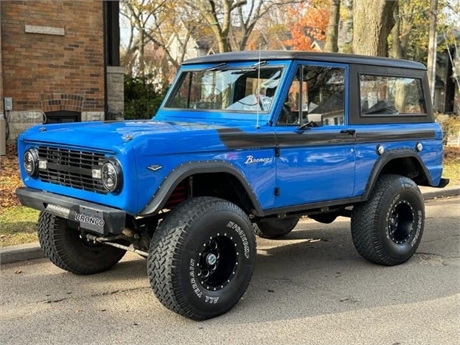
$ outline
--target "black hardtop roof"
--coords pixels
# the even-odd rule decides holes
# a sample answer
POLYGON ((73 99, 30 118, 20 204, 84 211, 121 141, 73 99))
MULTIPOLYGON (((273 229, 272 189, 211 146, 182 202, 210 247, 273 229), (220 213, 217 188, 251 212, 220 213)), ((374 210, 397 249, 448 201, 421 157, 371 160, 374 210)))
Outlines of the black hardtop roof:
POLYGON ((247 61, 270 60, 300 60, 319 61, 340 63, 353 64, 360 64, 381 66, 388 67, 398 67, 422 70, 427 70, 423 64, 413 61, 380 57, 349 54, 315 52, 291 51, 282 51, 244 51, 224 53, 217 54, 194 58, 188 60, 182 63, 185 65, 211 63, 236 62, 247 61))

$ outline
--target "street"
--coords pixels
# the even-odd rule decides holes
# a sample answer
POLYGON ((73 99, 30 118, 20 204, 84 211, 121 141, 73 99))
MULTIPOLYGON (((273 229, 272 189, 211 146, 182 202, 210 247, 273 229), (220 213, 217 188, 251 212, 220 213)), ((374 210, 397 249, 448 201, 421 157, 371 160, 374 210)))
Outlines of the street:
POLYGON ((257 239, 258 253, 255 272, 248 290, 236 307, 223 316, 203 322, 190 321, 167 310, 156 300, 147 281, 145 259, 130 253, 110 271, 92 276, 77 276, 57 268, 46 259, 2 265, 0 295, 0 341, 1 345, 18 344, 278 344, 377 344, 396 345, 419 344, 457 344, 460 331, 460 198, 434 199, 426 203, 426 224, 422 241, 415 256, 405 264, 393 267, 384 267, 369 263, 360 257, 354 248, 349 228, 349 219, 341 218, 332 224, 321 224, 310 220, 302 221, 286 239, 278 240, 257 239))

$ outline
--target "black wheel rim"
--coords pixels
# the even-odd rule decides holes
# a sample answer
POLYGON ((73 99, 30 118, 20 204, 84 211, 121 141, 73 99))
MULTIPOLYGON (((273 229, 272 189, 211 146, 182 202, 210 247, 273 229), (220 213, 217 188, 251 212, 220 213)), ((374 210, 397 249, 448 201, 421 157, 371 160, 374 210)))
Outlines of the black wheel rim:
POLYGON ((216 291, 222 289, 231 282, 236 273, 238 262, 238 257, 237 244, 234 242, 232 237, 228 237, 227 234, 222 235, 218 234, 216 236, 212 237, 202 246, 201 251, 198 255, 197 274, 198 280, 204 288, 210 291, 216 291))
POLYGON ((402 200, 397 203, 393 208, 391 212, 388 220, 389 236, 392 241, 397 244, 402 244, 406 242, 411 238, 413 231, 414 218, 414 213, 412 208, 410 204, 406 201, 402 200))

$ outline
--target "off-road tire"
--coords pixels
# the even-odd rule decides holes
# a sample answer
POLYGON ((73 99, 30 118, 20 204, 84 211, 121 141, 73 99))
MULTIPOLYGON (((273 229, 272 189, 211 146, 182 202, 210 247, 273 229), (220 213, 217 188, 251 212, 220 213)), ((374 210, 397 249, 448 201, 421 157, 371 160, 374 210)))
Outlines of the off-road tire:
POLYGON ((256 254, 255 238, 249 218, 239 207, 228 201, 212 197, 195 197, 185 201, 172 210, 170 214, 162 221, 152 238, 147 261, 147 270, 150 284, 156 297, 167 308, 178 314, 194 320, 203 320, 215 317, 228 311, 240 300, 247 288, 252 277, 256 254))
POLYGON ((67 271, 80 275, 86 275, 93 274, 105 271, 109 269, 119 262, 125 254, 125 250, 101 244, 96 244, 90 243, 81 238, 78 231, 69 227, 66 219, 51 214, 47 212, 41 212, 39 217, 38 228, 38 236, 41 247, 48 258, 57 266, 67 271))
POLYGON ((290 218, 277 219, 273 219, 262 221, 258 223, 253 223, 253 228, 256 235, 263 238, 272 239, 280 238, 285 236, 289 234, 296 226, 300 218, 301 217, 288 217, 290 218))
POLYGON ((425 214, 423 197, 417 185, 409 178, 397 175, 382 175, 378 180, 370 197, 366 202, 356 205, 353 209, 351 219, 351 231, 354 244, 359 254, 366 259, 374 263, 391 266, 401 264, 410 259, 417 249, 423 236, 425 214))

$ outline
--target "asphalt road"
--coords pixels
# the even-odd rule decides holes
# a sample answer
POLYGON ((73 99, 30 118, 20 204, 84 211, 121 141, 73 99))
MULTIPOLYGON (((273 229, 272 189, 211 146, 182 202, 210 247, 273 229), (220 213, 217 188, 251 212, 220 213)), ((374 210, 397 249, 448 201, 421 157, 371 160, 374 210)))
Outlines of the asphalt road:
POLYGON ((285 240, 275 241, 259 239, 257 263, 253 279, 244 297, 233 310, 223 316, 203 322, 194 322, 176 315, 163 308, 153 295, 147 280, 144 259, 130 254, 112 270, 98 275, 81 277, 60 270, 44 259, 1 266, 0 308, 0 344, 215 344, 376 344, 395 345, 418 344, 458 344, 460 332, 460 198, 434 200, 427 203, 427 218, 424 237, 416 255, 407 263, 396 267, 382 267, 367 262, 358 255, 352 244, 348 219, 342 218, 329 226, 310 221, 302 222, 285 240))

